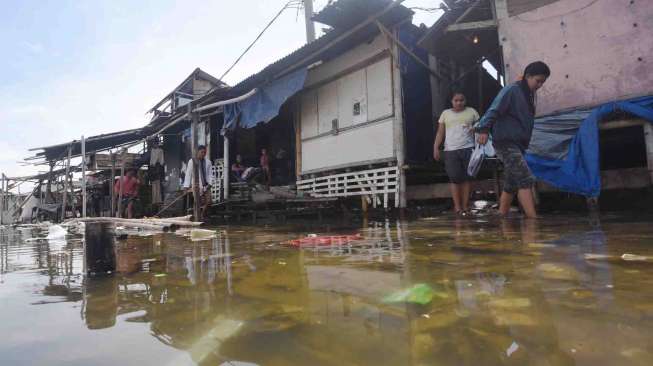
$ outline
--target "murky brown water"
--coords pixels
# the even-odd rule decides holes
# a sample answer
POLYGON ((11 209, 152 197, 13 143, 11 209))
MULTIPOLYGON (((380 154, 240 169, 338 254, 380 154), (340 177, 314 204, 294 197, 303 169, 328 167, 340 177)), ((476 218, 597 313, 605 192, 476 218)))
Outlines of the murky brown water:
POLYGON ((120 274, 103 278, 83 278, 81 238, 69 236, 66 241, 34 241, 29 238, 45 235, 37 229, 2 229, 0 241, 0 365, 249 365, 653 365, 653 228, 651 218, 608 216, 592 222, 583 217, 549 217, 534 223, 435 218, 409 222, 375 222, 365 228, 305 229, 294 227, 222 227, 217 238, 196 243, 174 234, 135 238, 119 242, 118 257, 120 274), (280 243, 312 233, 321 234, 361 234, 365 239, 349 244, 297 250, 280 243), (382 302, 387 295, 423 283, 433 289, 432 301, 425 305, 382 302))

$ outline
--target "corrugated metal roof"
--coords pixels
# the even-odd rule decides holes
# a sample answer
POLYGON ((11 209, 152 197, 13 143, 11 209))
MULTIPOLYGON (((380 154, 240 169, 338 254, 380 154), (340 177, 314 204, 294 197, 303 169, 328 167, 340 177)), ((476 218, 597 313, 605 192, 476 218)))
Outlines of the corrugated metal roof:
MULTIPOLYGON (((336 17, 343 7, 355 6, 358 10, 347 17, 346 26, 336 27, 314 41, 305 45, 280 59, 272 63, 259 72, 245 79, 232 88, 233 95, 241 95, 250 90, 273 80, 277 74, 291 67, 318 50, 322 49, 342 35, 346 33, 369 17, 381 11, 394 2, 387 0, 340 0, 329 5, 315 16, 316 17, 326 11, 336 17), (372 6, 355 5, 373 3, 378 5, 372 6)), ((351 46, 368 40, 379 32, 377 27, 372 24, 349 36, 346 40, 329 47, 328 51, 313 59, 308 60, 303 63, 307 66, 318 61, 324 61, 346 52, 351 46)), ((397 5, 380 17, 379 21, 387 26, 392 26, 412 16, 413 12, 402 5, 397 5)), ((325 13, 324 17, 326 22, 327 15, 325 13)))
MULTIPOLYGON (((391 0, 339 0, 329 4, 311 18, 315 21, 336 28, 348 28, 365 19, 369 16, 382 10, 394 1, 391 0)), ((406 7, 400 6, 382 17, 381 21, 388 23, 393 20, 400 21, 414 14, 412 11, 406 7)))

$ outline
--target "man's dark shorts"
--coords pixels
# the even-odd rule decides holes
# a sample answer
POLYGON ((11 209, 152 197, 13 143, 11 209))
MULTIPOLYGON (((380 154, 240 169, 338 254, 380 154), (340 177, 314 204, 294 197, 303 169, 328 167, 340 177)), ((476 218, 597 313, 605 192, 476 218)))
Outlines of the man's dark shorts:
POLYGON ((516 146, 494 146, 498 157, 503 162, 504 168, 504 174, 503 191, 509 193, 514 194, 520 189, 530 189, 536 182, 535 178, 530 170, 524 157, 524 153, 516 146))
POLYGON ((473 150, 473 148, 467 148, 463 149, 447 151, 444 151, 444 157, 445 169, 450 179, 451 183, 458 184, 472 180, 473 178, 469 176, 467 172, 469 163, 473 150))

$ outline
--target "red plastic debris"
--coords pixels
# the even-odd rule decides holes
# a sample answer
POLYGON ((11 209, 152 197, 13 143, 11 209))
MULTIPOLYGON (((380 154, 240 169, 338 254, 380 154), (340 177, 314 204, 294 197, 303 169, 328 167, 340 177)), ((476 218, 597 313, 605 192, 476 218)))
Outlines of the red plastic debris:
POLYGON ((347 244, 351 242, 363 239, 363 237, 359 234, 354 235, 327 236, 315 236, 302 238, 288 241, 288 244, 295 247, 314 246, 319 246, 336 245, 347 244))

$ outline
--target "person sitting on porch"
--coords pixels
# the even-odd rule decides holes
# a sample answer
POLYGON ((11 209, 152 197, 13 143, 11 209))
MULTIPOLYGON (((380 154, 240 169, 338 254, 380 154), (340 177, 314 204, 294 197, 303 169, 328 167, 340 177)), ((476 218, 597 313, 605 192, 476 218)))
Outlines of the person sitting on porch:
POLYGON ((242 164, 242 155, 238 154, 234 163, 232 164, 231 169, 232 172, 239 182, 243 182, 244 181, 243 174, 247 168, 242 164))
POLYGON ((239 153, 236 157, 236 162, 232 165, 231 170, 238 183, 239 182, 244 183, 250 180, 258 171, 258 169, 254 167, 247 167, 242 164, 242 158, 239 153))
MULTIPOLYGON (((127 216, 129 219, 133 218, 133 204, 137 199, 140 182, 137 176, 135 170, 129 170, 124 177, 122 177, 115 182, 114 187, 114 196, 117 202, 120 196, 120 188, 123 184, 122 193, 122 199, 121 203, 122 205, 121 209, 126 210, 127 216)), ((123 212, 119 212, 119 213, 122 218, 123 212)))
POLYGON ((444 139, 444 157, 445 169, 450 180, 450 188, 454 206, 454 210, 457 215, 468 215, 472 176, 468 175, 467 170, 474 145, 474 134, 472 126, 479 119, 479 115, 475 109, 466 106, 466 99, 463 93, 457 91, 452 94, 452 108, 446 110, 441 114, 434 146, 434 159, 438 162, 441 158, 440 148, 444 139))
MULTIPOLYGON (((200 145, 197 149, 197 153, 196 158, 198 162, 198 172, 199 182, 198 186, 201 211, 200 215, 203 220, 208 212, 208 207, 211 201, 211 191, 210 189, 214 182, 213 183, 212 165, 209 159, 206 158, 206 146, 200 145)), ((193 170, 194 168, 193 159, 190 159, 187 164, 183 186, 183 188, 188 190, 188 192, 193 192, 192 186, 195 182, 193 178, 193 170)), ((197 220, 200 218, 194 218, 197 220)))

